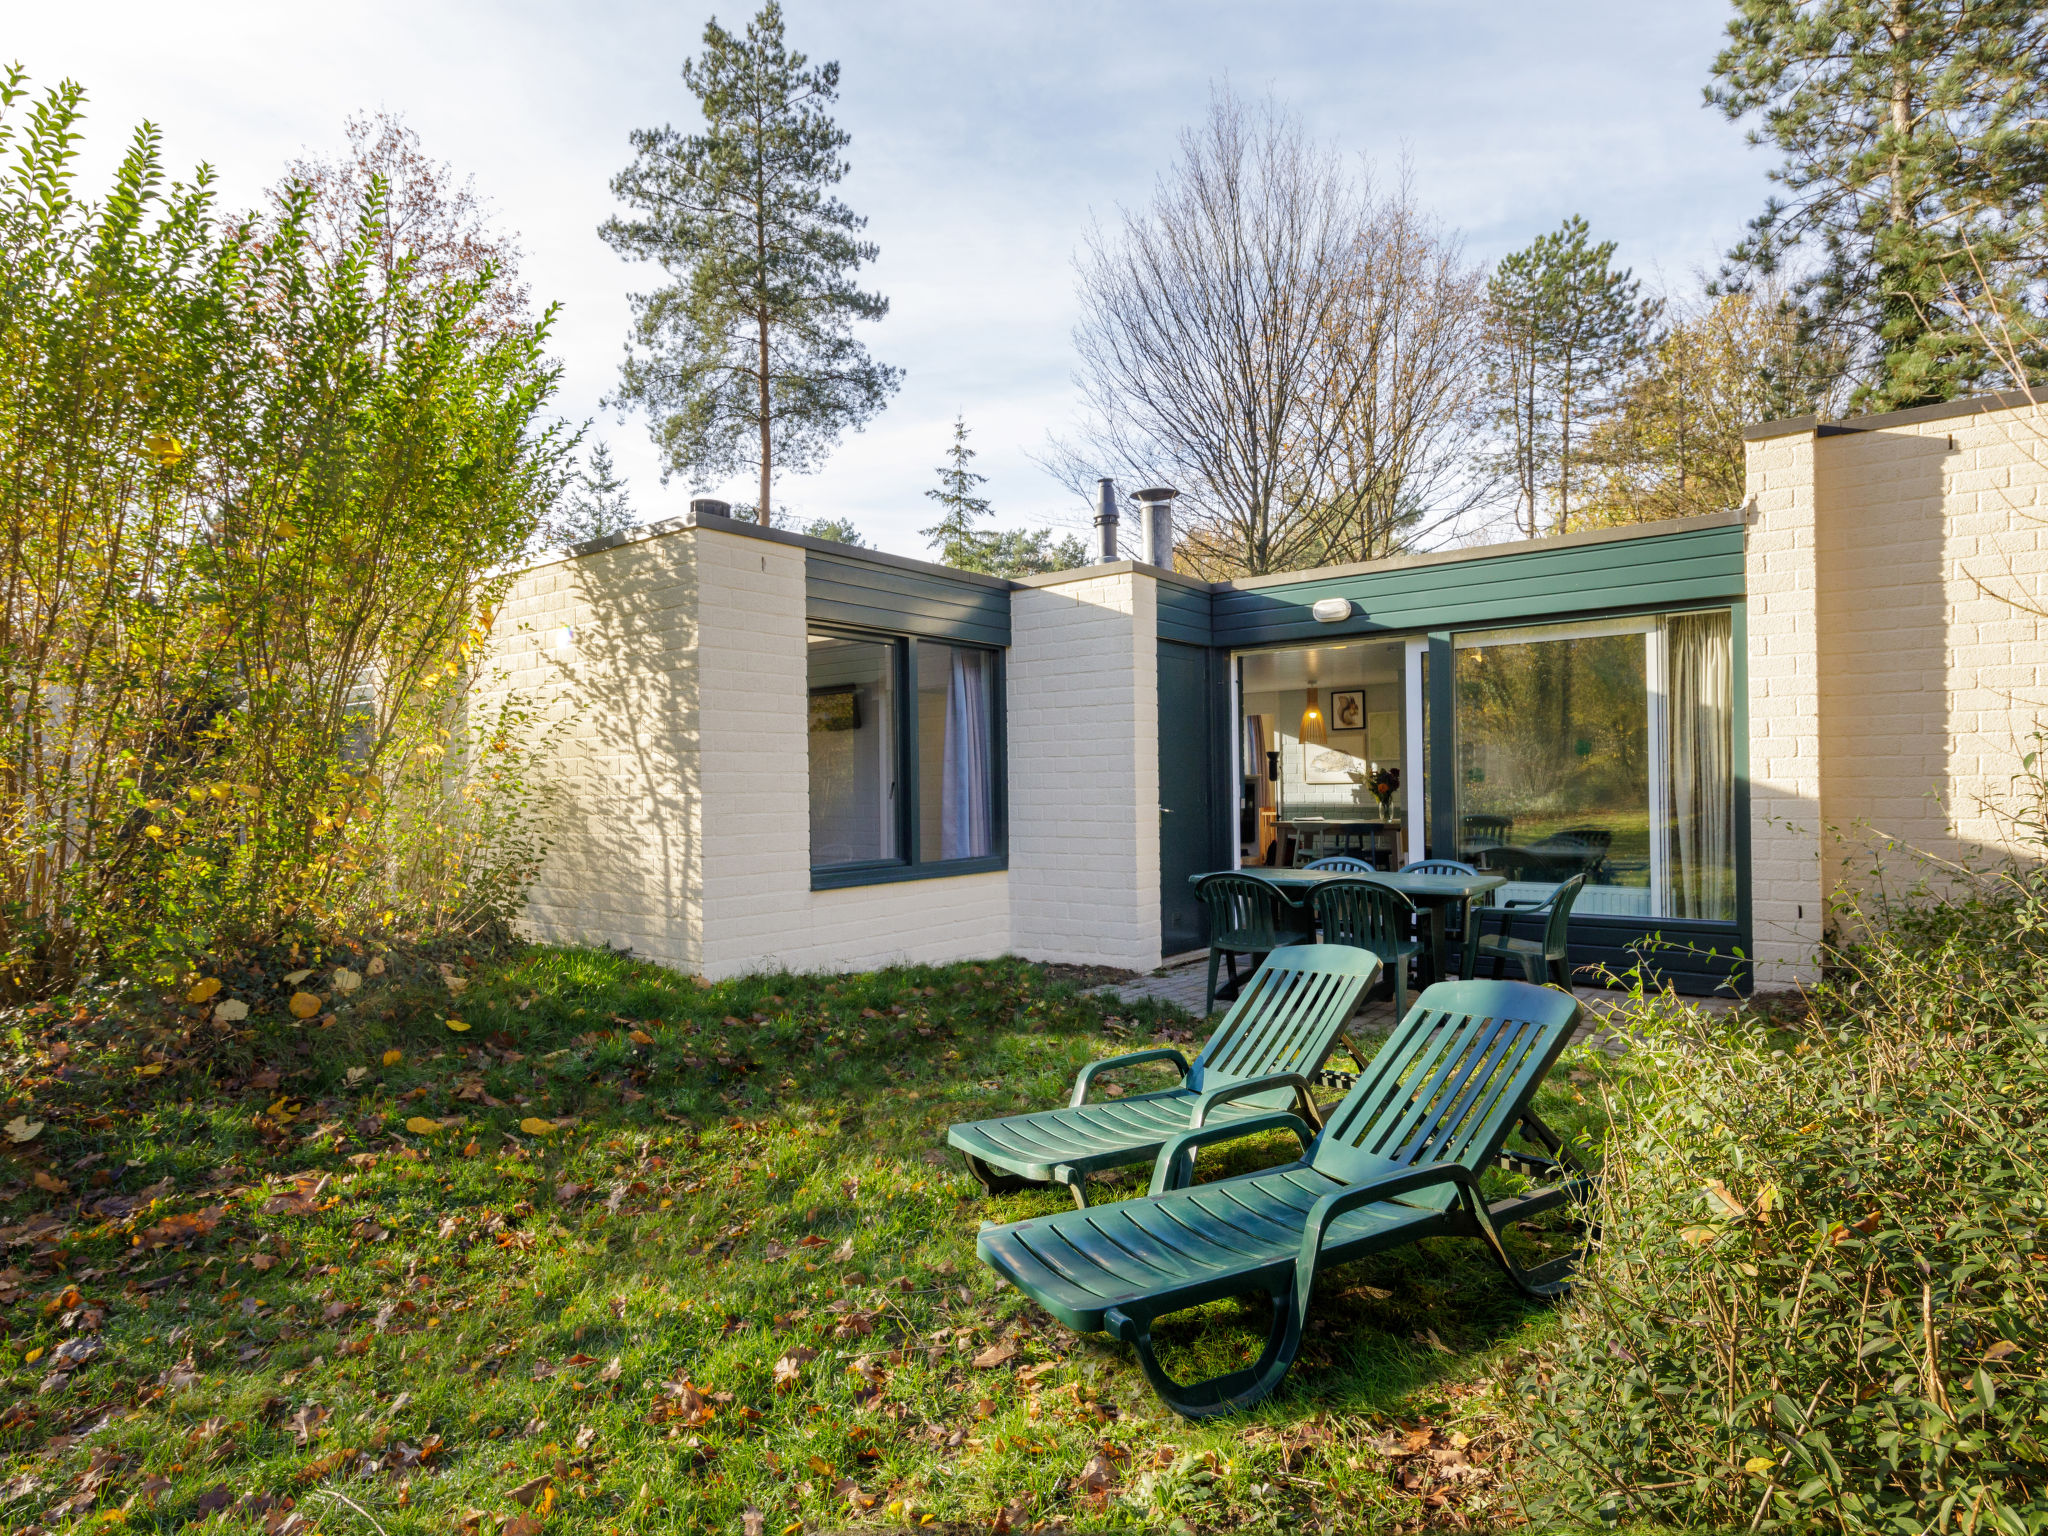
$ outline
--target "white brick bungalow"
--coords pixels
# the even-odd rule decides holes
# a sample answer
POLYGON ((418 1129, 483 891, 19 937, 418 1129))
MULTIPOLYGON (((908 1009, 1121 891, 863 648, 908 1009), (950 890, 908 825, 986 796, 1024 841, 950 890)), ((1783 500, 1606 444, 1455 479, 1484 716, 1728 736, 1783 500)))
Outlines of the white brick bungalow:
POLYGON ((2019 765, 2048 702, 2048 415, 2018 401, 1990 398, 1835 423, 1791 420, 1750 430, 1748 506, 1725 514, 1217 584, 1122 560, 1014 583, 701 515, 609 538, 520 574, 496 622, 494 676, 570 722, 553 851, 530 902, 530 931, 543 939, 608 943, 711 979, 764 968, 845 969, 1001 954, 1147 969, 1204 941, 1191 874, 1347 850, 1385 865, 1414 856, 1462 858, 1506 875, 1512 894, 1539 894, 1573 868, 1591 873, 1573 919, 1574 962, 1622 964, 1647 933, 1663 938, 1655 963, 1681 988, 1793 986, 1811 975, 1830 893, 1887 858, 1890 878, 1913 880, 1924 866, 1882 846, 1893 840, 1960 863, 2028 856, 2008 823, 2019 765), (1401 778, 1383 808, 1367 781, 1383 769, 1401 778))

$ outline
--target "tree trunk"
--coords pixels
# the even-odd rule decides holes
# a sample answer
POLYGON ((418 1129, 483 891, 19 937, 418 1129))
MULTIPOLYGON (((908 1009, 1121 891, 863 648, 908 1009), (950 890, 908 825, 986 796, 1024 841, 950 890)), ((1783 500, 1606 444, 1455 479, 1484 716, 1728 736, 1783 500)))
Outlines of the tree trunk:
POLYGON ((770 390, 769 381, 769 316, 763 311, 758 314, 758 400, 760 447, 760 475, 757 520, 762 527, 770 527, 771 445, 770 390))

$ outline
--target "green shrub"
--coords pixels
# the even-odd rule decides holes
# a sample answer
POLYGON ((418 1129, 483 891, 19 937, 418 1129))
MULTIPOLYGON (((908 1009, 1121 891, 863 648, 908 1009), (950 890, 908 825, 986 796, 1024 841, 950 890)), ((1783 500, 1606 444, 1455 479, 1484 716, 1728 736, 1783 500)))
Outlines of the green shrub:
POLYGON ((1615 1111, 1599 1208, 1600 1238, 1575 1297, 1525 1377, 1542 1498, 1560 1515, 1760 1530, 2033 1532, 2048 1528, 2048 1237, 2042 1137, 2048 1112, 2039 890, 2010 880, 1986 896, 1900 914, 1857 948, 1837 953, 1808 1018, 1791 1031, 1755 1019, 1666 1018, 1615 1111))

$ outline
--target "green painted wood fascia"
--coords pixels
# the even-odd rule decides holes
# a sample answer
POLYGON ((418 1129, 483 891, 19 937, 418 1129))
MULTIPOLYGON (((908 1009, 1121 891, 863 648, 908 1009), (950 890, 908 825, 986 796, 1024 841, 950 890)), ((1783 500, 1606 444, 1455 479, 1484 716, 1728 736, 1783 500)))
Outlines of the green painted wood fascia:
POLYGON ((1160 581, 1157 587, 1157 639, 1207 646, 1212 643, 1212 618, 1213 594, 1207 589, 1184 586, 1174 582, 1160 581))
POLYGON ((1632 539, 1530 549, 1468 560, 1410 564, 1252 588, 1228 587, 1213 594, 1212 643, 1234 647, 1418 630, 1523 622, 1730 600, 1743 596, 1743 524, 1734 519, 1718 525, 1632 539), (1355 608, 1351 618, 1334 624, 1316 623, 1310 610, 1325 597, 1347 597, 1355 608))
POLYGON ((1009 589, 961 579, 937 570, 917 570, 865 561, 858 557, 806 549, 806 593, 808 619, 882 630, 930 639, 957 640, 983 645, 1008 646, 1011 638, 1009 589))

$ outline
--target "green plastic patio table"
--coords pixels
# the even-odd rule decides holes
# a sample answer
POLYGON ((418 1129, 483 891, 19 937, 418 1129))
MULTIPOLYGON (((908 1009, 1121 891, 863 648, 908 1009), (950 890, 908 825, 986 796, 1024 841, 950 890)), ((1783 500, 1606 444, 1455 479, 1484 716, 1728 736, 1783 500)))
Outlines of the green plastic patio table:
MULTIPOLYGON (((1470 933, 1470 902, 1508 883, 1503 875, 1482 873, 1469 876, 1392 872, 1361 875, 1341 871, 1247 866, 1233 872, 1265 881, 1278 889, 1283 898, 1300 910, 1302 918, 1313 928, 1308 913, 1308 896, 1317 885, 1331 879, 1366 878, 1400 892, 1425 913, 1429 937, 1428 954, 1432 980, 1443 980, 1448 974, 1447 910, 1454 905, 1466 906, 1466 931, 1470 933)), ((1190 877, 1191 886, 1206 877, 1200 874, 1190 877)))

